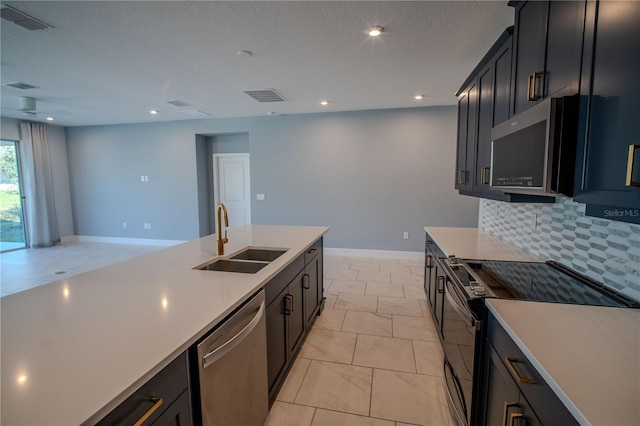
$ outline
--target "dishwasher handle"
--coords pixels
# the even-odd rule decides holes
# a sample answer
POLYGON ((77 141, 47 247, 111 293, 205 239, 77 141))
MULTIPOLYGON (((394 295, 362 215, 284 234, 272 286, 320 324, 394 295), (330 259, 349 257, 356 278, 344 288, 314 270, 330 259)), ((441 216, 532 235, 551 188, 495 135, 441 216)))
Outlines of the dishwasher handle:
POLYGON ((252 320, 238 333, 226 342, 214 350, 204 355, 202 359, 204 369, 205 368, 212 364, 236 347, 243 339, 247 335, 253 331, 262 317, 265 309, 265 303, 263 300, 258 311, 252 320))

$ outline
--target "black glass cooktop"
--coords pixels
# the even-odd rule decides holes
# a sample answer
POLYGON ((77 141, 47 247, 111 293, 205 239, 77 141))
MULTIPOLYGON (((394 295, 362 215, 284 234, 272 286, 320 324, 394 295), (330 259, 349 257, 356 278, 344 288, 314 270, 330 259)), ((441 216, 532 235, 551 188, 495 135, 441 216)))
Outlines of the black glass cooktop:
POLYGON ((456 268, 455 273, 464 286, 473 285, 475 280, 486 286, 488 297, 508 298, 535 301, 590 305, 622 307, 639 307, 638 303, 616 293, 604 286, 553 261, 543 263, 473 260, 463 260, 464 268, 456 268))

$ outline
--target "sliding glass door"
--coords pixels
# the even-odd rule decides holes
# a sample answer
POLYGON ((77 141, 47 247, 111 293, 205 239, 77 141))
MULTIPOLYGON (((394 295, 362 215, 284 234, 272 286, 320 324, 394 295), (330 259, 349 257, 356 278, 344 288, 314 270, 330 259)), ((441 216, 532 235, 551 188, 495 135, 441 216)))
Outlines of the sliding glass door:
POLYGON ((26 247, 23 207, 23 199, 20 178, 18 146, 18 142, 14 141, 0 140, 0 251, 4 251, 22 248, 26 247))

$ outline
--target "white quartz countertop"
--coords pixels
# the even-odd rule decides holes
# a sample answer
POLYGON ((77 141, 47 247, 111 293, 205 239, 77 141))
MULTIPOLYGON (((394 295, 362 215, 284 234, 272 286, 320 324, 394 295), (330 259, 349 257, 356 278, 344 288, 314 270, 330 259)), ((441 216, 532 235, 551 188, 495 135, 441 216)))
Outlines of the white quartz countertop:
POLYGON ((483 230, 476 228, 444 227, 425 227, 425 229, 447 256, 453 256, 463 259, 488 260, 516 261, 531 262, 544 262, 540 258, 525 251, 512 244, 501 239, 483 230))
POLYGON ((489 309, 580 424, 627 426, 640 425, 640 310, 636 309, 559 304, 498 299, 487 299, 489 309))
POLYGON ((256 274, 231 273, 193 270, 198 266, 216 257, 216 236, 210 236, 1 298, 1 425, 71 425, 95 423, 203 335, 329 230, 325 227, 249 226, 228 229, 229 241, 225 246, 225 254, 231 255, 248 246, 285 248, 289 250, 256 274))

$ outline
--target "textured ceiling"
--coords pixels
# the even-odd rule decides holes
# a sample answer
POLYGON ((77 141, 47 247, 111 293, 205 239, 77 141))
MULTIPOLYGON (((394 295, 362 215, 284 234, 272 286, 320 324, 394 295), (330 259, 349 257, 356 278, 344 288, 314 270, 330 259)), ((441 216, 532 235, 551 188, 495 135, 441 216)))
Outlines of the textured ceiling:
POLYGON ((9 1, 5 3, 53 26, 43 31, 29 31, 5 20, 1 20, 1 83, 23 81, 40 88, 24 90, 1 86, 2 116, 20 118, 18 96, 31 96, 38 99, 38 112, 54 114, 58 125, 71 126, 193 119, 177 111, 191 108, 206 112, 213 117, 240 117, 265 115, 270 112, 288 114, 456 104, 454 93, 504 29, 513 23, 513 9, 504 1, 419 1, 409 2, 387 1, 305 1, 283 2, 259 1, 88 1, 84 2, 36 1, 9 1), (275 103, 259 103, 242 92, 274 88, 287 101, 275 103), (385 33, 375 40, 364 31, 373 24, 385 27, 385 33), (176 99, 189 103, 188 107, 176 107, 165 102, 176 99), (239 49, 254 52, 249 58, 237 55, 239 49), (324 108, 318 104, 321 99, 330 99, 330 104, 324 108), (425 94, 425 100, 415 102, 413 95, 425 94), (147 113, 152 108, 160 110, 156 117, 147 113))

